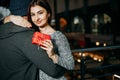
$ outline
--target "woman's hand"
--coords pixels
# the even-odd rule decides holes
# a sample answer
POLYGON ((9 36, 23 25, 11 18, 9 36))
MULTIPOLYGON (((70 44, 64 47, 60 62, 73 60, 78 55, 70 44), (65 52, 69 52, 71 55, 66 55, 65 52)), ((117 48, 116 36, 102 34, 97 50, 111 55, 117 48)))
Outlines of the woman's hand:
POLYGON ((53 45, 51 41, 52 40, 47 40, 42 42, 43 44, 41 45, 44 45, 40 47, 45 50, 46 50, 47 53, 49 57, 50 58, 55 62, 53 63, 57 63, 58 59, 57 61, 58 58, 56 54, 54 52, 53 45))
POLYGON ((51 41, 52 40, 45 40, 47 41, 42 41, 42 45, 41 48, 45 50, 46 50, 47 53, 50 58, 53 54, 54 55, 53 45, 51 41))
POLYGON ((28 27, 28 28, 32 27, 31 23, 29 22, 28 21, 26 18, 20 16, 16 16, 12 15, 11 14, 10 19, 14 24, 24 27, 28 27))
POLYGON ((23 17, 19 16, 9 15, 11 16, 6 17, 4 21, 4 23, 12 21, 10 22, 12 22, 17 25, 21 26, 22 27, 28 27, 28 28, 32 27, 31 23, 27 21, 28 20, 23 17))

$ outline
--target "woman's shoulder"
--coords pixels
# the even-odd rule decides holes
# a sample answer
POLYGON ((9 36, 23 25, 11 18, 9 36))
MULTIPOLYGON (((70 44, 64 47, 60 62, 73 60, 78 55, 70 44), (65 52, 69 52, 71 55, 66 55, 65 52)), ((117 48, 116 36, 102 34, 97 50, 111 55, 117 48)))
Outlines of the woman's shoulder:
POLYGON ((50 35, 55 37, 57 36, 60 36, 65 35, 60 31, 56 31, 52 34, 50 35))
POLYGON ((56 31, 51 35, 62 35, 64 34, 60 31, 56 31))
POLYGON ((56 31, 51 35, 53 39, 54 38, 58 38, 56 39, 61 38, 65 38, 64 32, 63 34, 61 31, 56 31))

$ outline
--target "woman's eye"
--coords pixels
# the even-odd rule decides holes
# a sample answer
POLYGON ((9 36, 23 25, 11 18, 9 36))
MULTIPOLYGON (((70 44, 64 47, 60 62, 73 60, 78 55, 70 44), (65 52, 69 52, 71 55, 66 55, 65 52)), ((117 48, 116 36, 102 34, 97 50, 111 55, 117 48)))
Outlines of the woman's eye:
POLYGON ((39 11, 38 14, 43 14, 43 12, 39 11))

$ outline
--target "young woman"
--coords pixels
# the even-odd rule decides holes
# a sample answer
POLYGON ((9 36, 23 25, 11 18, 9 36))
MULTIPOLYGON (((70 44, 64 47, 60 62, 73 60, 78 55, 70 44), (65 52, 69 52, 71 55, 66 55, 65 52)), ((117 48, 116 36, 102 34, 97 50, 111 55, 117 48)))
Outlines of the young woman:
MULTIPOLYGON (((67 39, 63 33, 59 31, 54 30, 50 24, 51 16, 52 16, 52 12, 50 6, 46 0, 34 0, 30 3, 28 11, 28 19, 33 25, 33 29, 34 27, 37 31, 41 31, 40 32, 51 36, 51 40, 44 41, 43 43, 44 47, 42 46, 40 47, 47 51, 49 57, 54 60, 54 62, 66 68, 67 69, 72 70, 74 67, 74 61, 70 48, 69 44, 67 39), (51 57, 51 55, 53 55, 54 53, 54 56, 51 57)), ((68 80, 64 77, 66 76, 63 76, 58 79, 53 78, 49 76, 45 73, 43 71, 39 70, 39 76, 40 80, 68 80)), ((12 16, 11 20, 12 19, 12 22, 17 23, 17 21, 15 20, 13 20, 12 18, 14 17, 14 18, 16 17, 18 21, 18 19, 17 16, 12 16)), ((22 24, 17 24, 20 25, 22 24)))

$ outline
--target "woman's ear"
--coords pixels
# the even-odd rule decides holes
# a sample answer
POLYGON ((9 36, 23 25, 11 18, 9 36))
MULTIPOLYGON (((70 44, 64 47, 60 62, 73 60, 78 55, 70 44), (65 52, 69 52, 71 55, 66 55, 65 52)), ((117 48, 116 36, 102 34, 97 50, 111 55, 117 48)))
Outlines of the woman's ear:
POLYGON ((49 12, 48 17, 48 22, 50 25, 51 21, 51 14, 49 12))
POLYGON ((51 14, 49 12, 48 17, 49 19, 51 15, 51 14))

